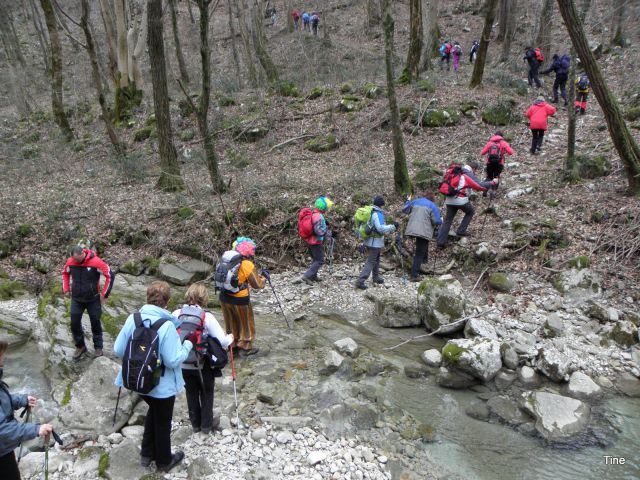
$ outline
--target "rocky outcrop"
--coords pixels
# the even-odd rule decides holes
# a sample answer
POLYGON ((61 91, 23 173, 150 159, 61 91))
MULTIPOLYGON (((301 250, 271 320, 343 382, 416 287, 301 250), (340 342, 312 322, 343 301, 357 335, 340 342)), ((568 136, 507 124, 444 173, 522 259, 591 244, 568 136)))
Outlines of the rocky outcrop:
POLYGON ((581 372, 575 372, 571 374, 567 388, 567 394, 574 398, 585 400, 590 400, 600 398, 602 395, 602 388, 587 375, 581 372))
POLYGON ((570 359, 565 355, 561 353, 556 349, 552 347, 545 347, 540 350, 536 364, 536 368, 543 374, 553 381, 560 382, 566 381, 570 372, 570 359))
POLYGON ((560 273, 553 279, 553 284, 557 291, 563 295, 565 299, 575 304, 581 304, 601 294, 601 286, 602 282, 599 276, 591 270, 587 268, 579 269, 574 268, 560 273))
POLYGON ((456 322, 465 316, 466 300, 462 286, 452 275, 445 275, 438 278, 428 278, 421 283, 418 289, 418 311, 421 318, 429 330, 437 331, 442 334, 449 334, 464 329, 464 322, 456 322))
POLYGON ((588 405, 579 400, 547 392, 524 392, 522 398, 521 406, 536 419, 535 428, 546 440, 554 442, 566 442, 584 429, 590 418, 590 409, 588 405))
POLYGON ((388 328, 395 328, 414 327, 422 325, 422 321, 419 315, 414 296, 409 297, 407 293, 395 292, 367 292, 366 297, 374 302, 374 317, 376 321, 380 326, 388 328))
POLYGON ((203 280, 212 272, 213 266, 199 260, 192 259, 187 261, 174 264, 170 263, 159 263, 158 272, 160 277, 170 283, 180 286, 185 286, 196 281, 203 280))
POLYGON ((444 365, 448 368, 460 371, 477 379, 485 382, 493 379, 500 370, 502 366, 500 347, 500 343, 494 340, 483 338, 475 338, 473 339, 459 339, 451 340, 444 346, 442 353, 444 365))

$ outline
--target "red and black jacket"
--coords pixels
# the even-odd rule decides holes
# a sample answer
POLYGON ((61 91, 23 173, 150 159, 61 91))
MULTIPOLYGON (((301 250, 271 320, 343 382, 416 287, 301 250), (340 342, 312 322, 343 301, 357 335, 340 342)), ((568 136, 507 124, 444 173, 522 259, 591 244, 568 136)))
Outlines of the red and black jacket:
POLYGON ((86 255, 83 263, 77 263, 71 256, 66 262, 62 273, 63 287, 63 291, 66 295, 70 290, 73 299, 83 302, 91 302, 95 300, 100 296, 104 298, 108 297, 112 289, 114 276, 109 266, 102 260, 92 250, 84 249, 86 255), (100 272, 104 275, 105 279, 104 286, 100 290, 100 272))

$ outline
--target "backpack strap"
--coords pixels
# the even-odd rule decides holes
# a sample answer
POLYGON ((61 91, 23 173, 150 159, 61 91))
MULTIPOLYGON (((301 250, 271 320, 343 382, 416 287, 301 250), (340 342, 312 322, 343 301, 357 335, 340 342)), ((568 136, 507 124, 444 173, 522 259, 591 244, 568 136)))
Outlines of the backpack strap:
POLYGON ((139 327, 143 326, 143 320, 141 315, 140 312, 136 311, 133 315, 135 326, 137 328, 141 328, 139 327))
POLYGON ((169 320, 165 319, 160 319, 152 324, 150 328, 156 331, 156 332, 169 320))

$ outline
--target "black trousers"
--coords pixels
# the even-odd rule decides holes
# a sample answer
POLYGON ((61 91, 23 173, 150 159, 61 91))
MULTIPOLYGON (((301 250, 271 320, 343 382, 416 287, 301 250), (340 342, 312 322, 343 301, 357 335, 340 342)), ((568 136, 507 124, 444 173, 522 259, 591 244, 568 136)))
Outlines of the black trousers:
POLYGON ((155 460, 157 466, 165 466, 169 464, 172 458, 170 433, 171 435, 171 424, 175 400, 175 396, 161 399, 143 395, 142 399, 147 403, 149 407, 144 424, 144 430, 141 447, 141 456, 155 460))
POLYGON ((208 365, 204 365, 201 371, 202 375, 202 381, 197 369, 183 369, 182 372, 185 383, 186 396, 190 421, 193 428, 205 431, 210 431, 213 426, 213 416, 214 394, 215 381, 214 372, 208 365))
POLYGON ((14 452, 13 451, 1 457, 0 458, 0 477, 3 480, 20 480, 21 478, 20 473, 14 452))
POLYGON ((558 100, 558 90, 560 90, 560 95, 564 100, 566 106, 567 101, 567 95, 566 88, 567 76, 558 76, 557 74, 553 85, 553 97, 555 102, 559 101, 558 100))
POLYGON ((492 180, 496 178, 500 177, 504 167, 500 162, 491 162, 486 165, 486 174, 487 180, 492 180))
POLYGON ((528 74, 528 82, 529 86, 531 86, 535 83, 536 87, 540 88, 542 85, 541 81, 539 79, 539 66, 540 65, 536 64, 530 66, 528 74))
POLYGON ((88 302, 82 302, 72 298, 70 310, 71 328, 75 346, 79 348, 85 345, 85 339, 81 321, 83 313, 86 309, 90 318, 92 334, 93 338, 94 348, 98 349, 103 349, 103 333, 100 319, 101 319, 102 308, 99 295, 94 301, 88 302))
POLYGON ((545 131, 542 129, 533 129, 531 130, 532 134, 532 140, 531 153, 534 153, 541 148, 544 136, 545 131))
POLYGON ((318 272, 324 262, 324 249, 322 244, 318 245, 308 245, 308 249, 310 254, 312 258, 312 262, 309 268, 303 276, 308 279, 315 280, 317 277, 318 272))
POLYGON ((463 205, 446 205, 446 212, 444 220, 438 231, 437 244, 440 248, 446 245, 448 239, 448 235, 454 218, 458 210, 460 210, 465 214, 457 230, 457 235, 464 235, 466 232, 475 212, 475 207, 469 202, 463 205))
POLYGON ((412 267, 411 274, 412 277, 418 277, 420 273, 420 268, 423 263, 428 260, 428 252, 429 240, 419 237, 415 237, 415 250, 412 267))

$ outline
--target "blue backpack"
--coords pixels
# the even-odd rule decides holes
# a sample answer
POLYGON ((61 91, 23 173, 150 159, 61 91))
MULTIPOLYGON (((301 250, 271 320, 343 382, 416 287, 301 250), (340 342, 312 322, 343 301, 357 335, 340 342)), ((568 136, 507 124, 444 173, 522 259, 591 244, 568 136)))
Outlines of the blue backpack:
POLYGON ((571 65, 571 57, 568 55, 563 55, 560 59, 560 70, 557 72, 564 74, 568 73, 571 65))

